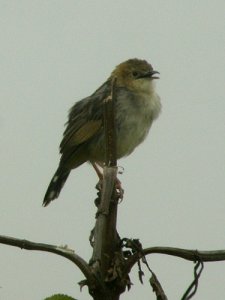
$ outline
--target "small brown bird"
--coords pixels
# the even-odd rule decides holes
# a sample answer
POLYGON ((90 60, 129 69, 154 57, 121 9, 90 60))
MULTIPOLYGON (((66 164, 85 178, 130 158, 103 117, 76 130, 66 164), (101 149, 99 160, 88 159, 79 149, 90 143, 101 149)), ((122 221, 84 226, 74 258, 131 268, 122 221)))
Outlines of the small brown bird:
POLYGON ((153 70, 152 66, 147 61, 134 58, 136 59, 130 59, 120 64, 116 67, 107 81, 90 96, 79 101, 70 109, 67 125, 60 147, 61 158, 57 169, 50 183, 44 198, 43 206, 47 206, 50 202, 58 197, 63 186, 69 175, 71 170, 76 168, 88 161, 92 164, 97 171, 97 165, 102 166, 105 158, 104 148, 103 107, 103 100, 107 98, 111 91, 111 85, 113 77, 117 78, 115 90, 116 90, 115 117, 117 141, 117 159, 129 155, 146 137, 153 121, 159 115, 161 108, 160 98, 155 91, 153 79, 157 79, 158 72, 153 70))

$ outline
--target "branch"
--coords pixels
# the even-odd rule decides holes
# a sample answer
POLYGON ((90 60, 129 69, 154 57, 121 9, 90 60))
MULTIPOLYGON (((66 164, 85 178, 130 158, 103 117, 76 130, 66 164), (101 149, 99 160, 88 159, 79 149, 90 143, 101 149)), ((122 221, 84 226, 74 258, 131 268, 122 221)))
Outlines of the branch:
POLYGON ((204 251, 192 250, 170 247, 151 247, 149 248, 143 249, 142 252, 135 253, 130 257, 127 260, 125 270, 127 272, 129 272, 138 260, 145 255, 152 254, 165 254, 167 255, 179 257, 184 259, 187 260, 195 262, 198 261, 206 262, 219 261, 224 261, 225 259, 225 250, 204 251))
POLYGON ((152 271, 152 275, 149 281, 151 286, 152 286, 153 292, 155 292, 157 299, 158 300, 168 300, 168 299, 159 281, 154 273, 152 271))
POLYGON ((204 267, 204 265, 202 261, 198 261, 195 266, 194 269, 194 279, 182 297, 181 300, 188 300, 190 299, 196 294, 198 286, 198 282, 204 267))
POLYGON ((104 125, 105 145, 106 149, 105 150, 105 165, 111 167, 116 167, 117 165, 117 150, 116 152, 117 146, 116 132, 115 115, 115 105, 116 97, 115 93, 116 89, 116 81, 117 81, 116 77, 113 77, 111 85, 111 92, 109 96, 104 100, 104 125))
POLYGON ((66 258, 74 263, 81 271, 89 282, 89 286, 95 284, 96 280, 93 274, 92 273, 90 268, 86 261, 76 254, 75 254, 74 250, 69 249, 67 246, 61 247, 63 246, 48 245, 50 244, 32 242, 24 239, 19 239, 11 237, 5 236, 0 235, 0 243, 17 247, 28 250, 35 250, 53 253, 66 258))
POLYGON ((116 231, 117 202, 114 198, 115 190, 115 184, 117 173, 117 169, 116 138, 115 115, 115 92, 116 78, 113 78, 111 84, 111 92, 109 96, 104 100, 104 125, 105 147, 105 166, 103 172, 103 186, 102 186, 100 203, 98 207, 97 218, 94 230, 94 245, 92 258, 91 262, 101 262, 102 273, 105 274, 108 268, 109 260, 112 257, 114 249, 117 236, 116 231))

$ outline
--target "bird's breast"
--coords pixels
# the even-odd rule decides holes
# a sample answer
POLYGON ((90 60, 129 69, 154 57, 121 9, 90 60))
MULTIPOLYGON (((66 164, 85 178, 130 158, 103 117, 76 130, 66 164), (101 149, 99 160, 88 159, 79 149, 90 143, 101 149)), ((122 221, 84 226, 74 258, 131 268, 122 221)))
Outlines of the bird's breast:
MULTIPOLYGON (((159 114, 161 109, 160 99, 157 93, 136 95, 135 93, 119 93, 116 98, 116 111, 115 118, 116 126, 117 148, 117 159, 129 155, 139 144, 143 142, 147 135, 154 119, 156 119, 159 114)), ((105 146, 104 131, 102 127, 101 132, 94 137, 89 145, 89 160, 97 162, 104 162, 105 156, 105 146)))
POLYGON ((141 143, 143 142, 147 135, 152 124, 153 120, 157 118, 159 114, 161 109, 160 98, 155 92, 151 94, 147 94, 137 95, 133 94, 126 99, 122 99, 122 97, 118 97, 116 114, 117 140, 117 154, 118 158, 128 155, 141 143))

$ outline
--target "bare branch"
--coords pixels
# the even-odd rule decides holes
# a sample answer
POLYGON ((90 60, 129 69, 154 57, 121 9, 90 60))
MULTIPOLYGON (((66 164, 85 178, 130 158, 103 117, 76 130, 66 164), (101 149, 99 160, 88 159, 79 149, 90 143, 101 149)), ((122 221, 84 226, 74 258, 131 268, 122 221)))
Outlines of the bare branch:
POLYGON ((143 249, 142 253, 135 253, 127 259, 126 266, 126 272, 129 272, 135 264, 142 256, 150 254, 164 254, 177 257, 183 258, 183 259, 196 262, 197 261, 207 262, 220 261, 224 261, 225 259, 225 250, 204 251, 192 250, 170 247, 151 247, 149 248, 143 249))
POLYGON ((157 299, 158 300, 168 300, 167 296, 166 296, 160 283, 155 274, 152 271, 152 275, 149 281, 151 286, 152 286, 152 288, 156 295, 157 299))
POLYGON ((112 80, 111 87, 111 92, 109 96, 104 100, 104 119, 105 141, 105 145, 106 149, 105 153, 106 157, 105 158, 105 162, 106 166, 113 167, 117 166, 117 150, 116 152, 117 146, 115 118, 115 105, 116 97, 115 93, 116 89, 116 82, 117 80, 115 76, 112 80))
POLYGON ((66 258, 73 262, 81 271, 83 273, 87 280, 89 284, 89 286, 95 284, 96 280, 90 269, 89 265, 79 256, 72 250, 67 247, 68 246, 62 247, 43 243, 39 243, 33 242, 23 239, 19 239, 11 237, 1 235, 0 238, 0 243, 17 247, 28 250, 34 250, 46 252, 50 252, 66 258))
POLYGON ((116 139, 115 116, 115 90, 116 78, 113 78, 111 85, 111 92, 109 96, 104 100, 104 116, 105 150, 105 166, 103 172, 103 184, 100 195, 101 195, 100 203, 98 208, 96 224, 94 230, 94 243, 92 259, 93 262, 101 262, 103 267, 106 255, 107 254, 112 253, 113 248, 110 250, 115 243, 116 239, 116 226, 117 206, 117 202, 112 203, 113 195, 114 190, 115 192, 115 183, 117 174, 117 170, 116 139), (111 244, 108 247, 108 242, 111 244))
POLYGON ((112 227, 109 231, 110 220, 112 216, 110 209, 110 202, 114 188, 115 181, 117 173, 116 168, 112 167, 104 167, 104 172, 103 174, 104 178, 102 190, 101 195, 101 202, 99 206, 97 214, 97 218, 94 230, 94 243, 92 259, 93 262, 98 262, 104 260, 105 254, 104 254, 106 250, 105 247, 108 242, 113 243, 111 242, 116 239, 114 235, 113 239, 109 239, 109 234, 112 234, 112 227))

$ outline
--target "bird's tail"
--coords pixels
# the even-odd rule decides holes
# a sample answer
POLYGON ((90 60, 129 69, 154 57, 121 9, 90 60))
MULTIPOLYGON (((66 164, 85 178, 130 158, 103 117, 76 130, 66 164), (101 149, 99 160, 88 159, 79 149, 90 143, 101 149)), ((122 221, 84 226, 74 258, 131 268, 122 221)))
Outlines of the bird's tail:
POLYGON ((59 196, 60 192, 70 173, 70 170, 66 170, 59 166, 52 179, 49 185, 47 190, 43 201, 43 205, 44 207, 48 205, 48 204, 59 196))

